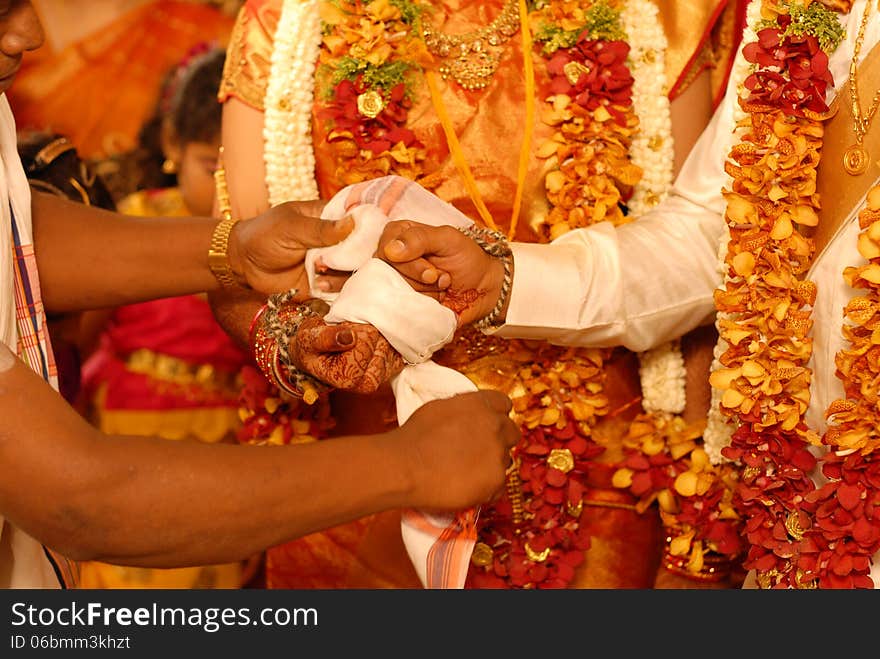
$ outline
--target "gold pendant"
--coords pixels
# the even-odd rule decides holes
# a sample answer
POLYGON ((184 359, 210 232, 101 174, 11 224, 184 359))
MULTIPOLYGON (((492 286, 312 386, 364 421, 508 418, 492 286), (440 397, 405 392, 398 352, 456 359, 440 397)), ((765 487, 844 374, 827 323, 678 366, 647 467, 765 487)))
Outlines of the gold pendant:
POLYGON ((848 174, 855 176, 863 174, 867 170, 869 163, 869 155, 866 149, 859 144, 854 144, 847 149, 844 154, 843 161, 844 168, 848 174))
POLYGON ((470 54, 464 54, 450 62, 442 64, 439 68, 439 72, 444 80, 451 76, 461 87, 469 91, 480 90, 488 86, 498 66, 499 60, 496 56, 485 51, 481 51, 470 54))

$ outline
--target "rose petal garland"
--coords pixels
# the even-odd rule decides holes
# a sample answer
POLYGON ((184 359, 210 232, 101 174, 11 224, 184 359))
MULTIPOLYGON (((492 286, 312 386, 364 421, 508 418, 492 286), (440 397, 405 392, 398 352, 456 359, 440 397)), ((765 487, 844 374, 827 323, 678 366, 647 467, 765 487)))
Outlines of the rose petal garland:
POLYGON ((541 113, 542 121, 556 129, 552 137, 539 148, 538 157, 548 159, 550 170, 545 179, 545 188, 552 210, 535 228, 542 240, 552 240, 572 229, 607 220, 617 224, 625 222, 625 204, 633 188, 642 177, 642 170, 630 160, 630 148, 640 124, 633 107, 633 77, 629 64, 630 47, 620 24, 620 2, 579 3, 549 2, 532 14, 532 25, 536 27, 535 42, 543 44, 543 53, 548 56, 547 69, 551 82, 551 94, 541 113), (560 39, 560 31, 574 33, 573 37, 560 39))
MULTIPOLYGON (((757 31, 758 40, 743 47, 744 58, 758 68, 748 77, 747 94, 740 102, 748 117, 740 124, 741 142, 732 149, 727 169, 733 180, 725 194, 730 237, 726 258, 728 273, 725 288, 715 292, 716 307, 732 317, 720 323, 720 334, 728 347, 720 359, 722 367, 711 374, 712 385, 722 391, 721 412, 739 422, 730 446, 722 451, 725 458, 745 465, 737 493, 737 508, 746 521, 746 536, 750 545, 745 567, 758 570, 766 586, 808 587, 815 578, 800 554, 808 555, 812 547, 804 538, 805 522, 798 514, 803 497, 814 488, 809 475, 816 463, 807 447, 817 439, 802 420, 809 401, 810 372, 807 367, 812 348, 809 313, 816 289, 798 279, 809 268, 814 246, 794 229, 798 223, 816 225, 819 201, 815 193, 816 169, 821 148, 822 122, 804 115, 807 106, 817 107, 810 94, 782 93, 791 81, 789 66, 797 67, 805 48, 818 44, 815 36, 784 37, 785 27, 778 23, 757 31), (761 61, 772 67, 774 76, 762 76, 761 61), (766 54, 767 47, 775 48, 773 58, 766 54)), ((811 88, 824 83, 828 75, 826 58, 811 88)), ((781 9, 764 1, 764 13, 781 9)))
POLYGON ((880 549, 880 450, 880 419, 878 413, 878 383, 880 379, 880 226, 880 187, 874 187, 867 195, 865 207, 859 213, 859 223, 863 230, 858 239, 859 252, 867 261, 867 265, 847 267, 843 276, 850 287, 866 292, 850 300, 844 311, 846 321, 842 329, 850 344, 836 355, 837 373, 844 385, 845 399, 834 401, 825 412, 830 424, 822 440, 830 452, 823 461, 822 470, 829 482, 805 498, 815 510, 813 539, 819 549, 814 561, 820 588, 874 588, 875 584, 869 575, 872 558, 880 549))
POLYGON ((737 427, 723 455, 743 468, 735 505, 746 520, 746 536, 750 544, 746 567, 756 570, 758 585, 764 588, 871 588, 870 559, 880 548, 880 483, 874 451, 879 421, 876 403, 876 383, 880 370, 873 340, 879 299, 873 278, 880 282, 879 248, 880 224, 872 229, 880 204, 880 191, 872 189, 860 217, 859 250, 869 265, 847 268, 844 274, 850 286, 869 290, 846 305, 844 333, 850 345, 837 354, 837 374, 843 381, 847 399, 833 402, 826 415, 831 423, 821 442, 830 449, 822 461, 822 471, 829 482, 817 490, 810 476, 818 462, 807 448, 820 442, 802 419, 809 403, 810 311, 816 295, 816 285, 802 277, 813 257, 813 243, 798 232, 798 226, 816 226, 820 202, 815 194, 817 166, 821 152, 826 89, 833 85, 827 62, 843 33, 836 15, 816 2, 777 2, 765 0, 760 5, 763 24, 749 17, 757 39, 744 46, 743 55, 755 68, 745 79, 740 103, 747 116, 738 123, 742 141, 732 149, 727 169, 733 180, 726 192, 729 236, 725 259, 727 274, 724 287, 716 292, 720 333, 726 347, 712 376, 713 385, 721 392, 720 409, 737 427))

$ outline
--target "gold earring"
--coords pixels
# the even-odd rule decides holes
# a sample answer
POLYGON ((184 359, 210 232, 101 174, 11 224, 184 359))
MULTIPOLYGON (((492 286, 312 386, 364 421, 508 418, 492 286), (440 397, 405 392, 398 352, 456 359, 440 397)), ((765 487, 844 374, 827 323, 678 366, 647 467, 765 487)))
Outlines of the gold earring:
POLYGON ((169 175, 174 175, 177 171, 177 163, 170 158, 166 158, 162 164, 161 169, 164 174, 169 175))

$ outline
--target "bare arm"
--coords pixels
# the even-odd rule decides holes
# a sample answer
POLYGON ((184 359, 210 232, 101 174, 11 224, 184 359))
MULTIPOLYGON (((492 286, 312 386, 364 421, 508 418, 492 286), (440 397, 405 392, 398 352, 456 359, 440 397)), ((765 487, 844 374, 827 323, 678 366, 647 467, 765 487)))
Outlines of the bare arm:
MULTIPOLYGON (((218 219, 193 217, 162 218, 125 216, 42 193, 33 195, 33 217, 35 248, 46 310, 58 312, 115 306, 151 299, 215 290, 220 287, 209 267, 207 253, 218 219)), ((343 238, 353 227, 350 221, 327 222, 311 215, 312 205, 293 202, 274 207, 254 218, 236 222, 229 236, 228 251, 230 268, 241 283, 264 293, 280 291, 297 285, 302 276, 302 264, 307 248, 334 244, 343 238)))
POLYGON ((214 563, 240 559, 289 539, 382 510, 410 506, 455 509, 488 500, 502 484, 508 448, 514 444, 519 434, 507 417, 509 402, 504 396, 468 395, 426 406, 403 427, 383 435, 338 438, 305 445, 274 448, 175 442, 139 437, 109 437, 98 432, 75 413, 45 383, 0 346, 0 412, 5 420, 0 435, 0 513, 38 540, 72 558, 156 567, 214 563))
POLYGON ((231 96, 224 104, 222 114, 222 138, 226 175, 233 215, 237 217, 249 217, 260 213, 267 209, 269 204, 265 165, 263 158, 264 146, 263 130, 264 116, 262 112, 231 96))
POLYGON ((693 147, 712 117, 713 112, 711 80, 708 70, 704 70, 687 88, 684 92, 674 99, 670 104, 671 124, 674 148, 674 159, 673 174, 677 175, 693 147))
POLYGON ((35 249, 45 305, 51 311, 65 311, 112 306, 159 297, 185 294, 214 289, 218 284, 208 266, 207 250, 217 220, 213 218, 183 217, 179 218, 145 218, 121 215, 98 208, 72 202, 49 194, 34 192, 32 201, 35 249))

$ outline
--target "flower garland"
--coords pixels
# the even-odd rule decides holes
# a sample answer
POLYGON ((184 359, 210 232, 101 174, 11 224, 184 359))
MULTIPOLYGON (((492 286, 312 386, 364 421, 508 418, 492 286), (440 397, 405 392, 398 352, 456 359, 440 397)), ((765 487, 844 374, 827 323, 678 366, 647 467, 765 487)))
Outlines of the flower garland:
POLYGON ((418 181, 423 187, 432 188, 434 177, 423 174, 434 167, 427 167, 425 147, 406 125, 415 75, 434 61, 413 27, 422 10, 421 6, 406 0, 349 0, 339 3, 321 2, 321 17, 325 27, 316 82, 325 102, 317 117, 330 121, 332 127, 326 138, 333 149, 336 161, 335 178, 341 186, 392 174, 418 181))
MULTIPOLYGON (((516 368, 512 393, 514 415, 522 430, 522 437, 515 450, 514 479, 509 479, 507 496, 495 503, 484 505, 478 520, 478 538, 465 588, 563 588, 568 586, 590 545, 590 536, 586 522, 589 512, 584 503, 586 488, 584 481, 593 459, 605 450, 590 438, 596 419, 610 412, 604 388, 603 354, 601 350, 561 350, 554 347, 525 351, 514 342, 509 342, 497 357, 508 367, 516 368)), ((471 370, 468 376, 480 380, 480 372, 471 370)))
POLYGON ((745 464, 737 497, 737 507, 748 521, 746 536, 750 545, 745 567, 757 569, 761 586, 814 587, 814 572, 800 560, 812 552, 804 532, 809 526, 802 501, 814 488, 810 475, 817 462, 807 447, 817 441, 802 419, 809 401, 810 370, 806 367, 812 352, 809 310, 815 298, 815 287, 798 279, 809 267, 813 245, 794 230, 793 223, 817 224, 818 199, 814 193, 822 132, 821 121, 804 111, 802 94, 783 94, 797 89, 790 71, 808 68, 817 75, 806 80, 807 87, 821 86, 821 101, 829 80, 826 54, 820 50, 816 34, 785 35, 791 17, 772 2, 762 2, 762 17, 774 17, 774 24, 763 28, 753 25, 758 40, 743 47, 744 57, 756 67, 744 81, 742 137, 731 152, 728 172, 734 180, 725 195, 728 203, 726 214, 730 235, 726 259, 728 270, 724 289, 716 291, 716 307, 731 317, 719 323, 720 334, 728 346, 719 359, 722 367, 711 374, 712 385, 722 391, 720 412, 739 424, 722 456, 745 464))
POLYGON ((725 193, 729 233, 724 287, 716 291, 716 306, 725 316, 717 322, 725 346, 711 382, 720 392, 720 411, 736 429, 722 455, 743 468, 735 503, 746 522, 746 537, 750 545, 745 567, 756 570, 758 584, 763 588, 873 587, 869 573, 871 557, 880 547, 880 518, 874 513, 880 500, 875 449, 878 425, 875 382, 880 372, 872 339, 879 300, 877 291, 880 226, 874 224, 880 205, 880 191, 872 190, 860 215, 860 252, 869 265, 847 268, 844 274, 850 286, 869 290, 847 304, 844 333, 851 345, 837 353, 838 373, 844 384, 847 399, 835 401, 826 412, 830 425, 821 441, 828 449, 821 468, 829 482, 817 490, 810 476, 818 462, 808 448, 821 442, 803 420, 809 401, 812 307, 816 294, 816 284, 801 278, 810 265, 815 245, 796 229, 818 224, 819 201, 815 193, 816 169, 821 153, 826 90, 832 84, 827 57, 844 37, 838 15, 817 2, 782 2, 763 0, 749 19, 754 39, 745 43, 743 57, 754 66, 743 82, 740 104, 746 115, 738 124, 741 141, 732 149, 727 169, 733 181, 725 193))
POLYGON ((865 206, 859 213, 859 225, 863 230, 858 238, 859 252, 869 262, 864 266, 846 268, 843 276, 850 287, 867 291, 849 302, 844 311, 847 321, 843 331, 850 345, 837 353, 836 360, 838 372, 843 382, 846 398, 833 402, 825 414, 832 422, 822 440, 830 451, 823 461, 823 474, 830 481, 806 498, 815 508, 815 535, 819 549, 815 562, 818 569, 820 587, 847 588, 874 588, 875 584, 869 576, 872 558, 880 548, 880 450, 877 383, 880 377, 876 328, 880 319, 880 187, 874 187, 868 193, 865 206))
POLYGON ((316 200, 319 196, 315 173, 315 162, 311 126, 311 113, 314 91, 314 67, 320 44, 320 23, 317 0, 285 0, 276 33, 271 57, 270 72, 264 103, 264 156, 269 203, 273 206, 286 201, 316 200))
POLYGON ((702 424, 688 424, 680 417, 661 415, 640 415, 631 425, 625 441, 628 457, 614 475, 614 486, 628 489, 639 498, 638 509, 643 510, 656 500, 667 535, 664 566, 676 573, 702 581, 718 581, 729 578, 743 549, 740 518, 732 504, 737 472, 731 465, 713 466, 700 441, 702 424))
POLYGON ((630 148, 640 123, 633 106, 633 78, 628 61, 630 47, 622 28, 619 4, 548 2, 531 16, 532 24, 537 26, 535 41, 543 44, 552 95, 546 100, 541 119, 556 131, 538 150, 538 157, 547 159, 550 170, 545 179, 545 190, 552 209, 536 228, 541 239, 550 241, 573 229, 606 220, 618 225, 626 221, 624 213, 625 195, 642 178, 642 170, 630 160, 630 148))

